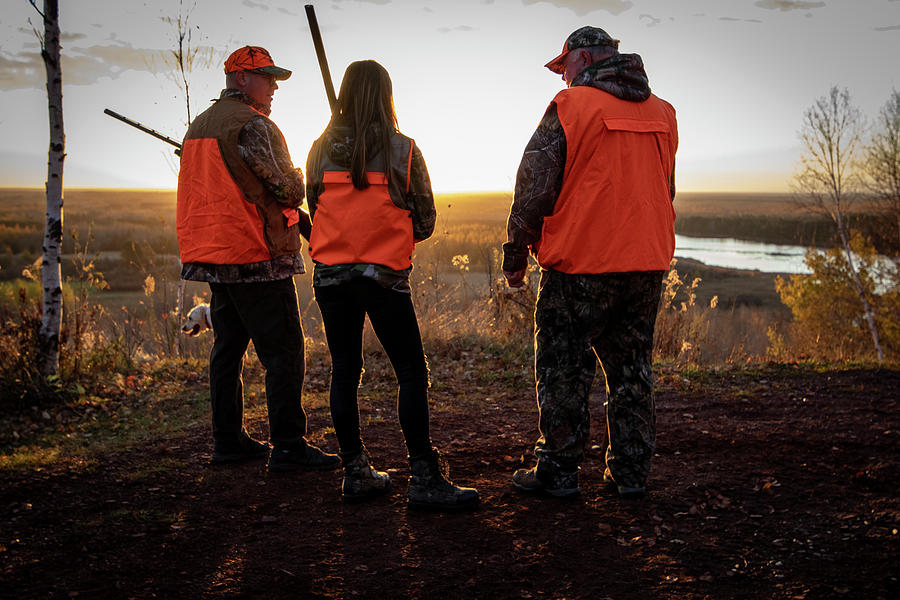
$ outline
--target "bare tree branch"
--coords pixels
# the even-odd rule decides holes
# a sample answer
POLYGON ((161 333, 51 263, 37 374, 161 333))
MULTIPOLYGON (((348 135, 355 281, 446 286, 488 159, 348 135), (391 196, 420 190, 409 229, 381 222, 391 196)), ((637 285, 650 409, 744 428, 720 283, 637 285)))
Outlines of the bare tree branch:
POLYGON ((876 122, 876 129, 865 149, 866 159, 865 163, 866 187, 873 195, 876 202, 884 212, 896 222, 897 232, 897 243, 896 252, 900 255, 900 92, 894 89, 886 104, 882 107, 876 122))
POLYGON ((44 20, 48 19, 47 18, 44 12, 43 12, 38 8, 36 4, 36 0, 28 0, 29 2, 42 18, 44 20))

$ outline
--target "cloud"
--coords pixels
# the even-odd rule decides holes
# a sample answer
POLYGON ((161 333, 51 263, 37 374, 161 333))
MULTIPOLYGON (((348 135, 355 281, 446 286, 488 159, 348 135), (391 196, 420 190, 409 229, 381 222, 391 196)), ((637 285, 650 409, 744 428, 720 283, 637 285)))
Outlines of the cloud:
POLYGON ((525 6, 546 1, 557 6, 570 9, 580 16, 596 10, 603 10, 615 15, 617 15, 630 9, 634 3, 629 0, 521 0, 525 6))
POLYGON ((877 27, 873 29, 876 31, 891 31, 900 30, 900 25, 894 25, 892 26, 877 27))
POLYGON ((75 41, 80 39, 84 39, 87 37, 85 34, 77 33, 71 33, 61 32, 60 37, 61 43, 70 42, 75 41))
POLYGON ((825 1, 787 0, 759 0, 754 4, 761 8, 769 10, 779 10, 783 12, 794 10, 802 10, 825 7, 825 1))
POLYGON ((296 16, 299 14, 282 7, 279 7, 277 10, 282 13, 291 16, 296 16))
MULTIPOLYGON (((92 83, 103 77, 115 79, 125 72, 131 70, 154 72, 158 70, 156 66, 161 64, 162 49, 134 48, 126 44, 120 43, 116 45, 96 45, 83 48, 62 49, 62 75, 64 85, 84 85, 92 83)), ((0 90, 43 87, 46 81, 45 68, 39 52, 24 51, 14 55, 0 54, 0 90)), ((201 52, 208 49, 201 47, 201 52)))
POLYGON ((44 65, 39 52, 22 52, 14 56, 8 56, 0 55, 0 90, 9 90, 25 88, 34 88, 42 86, 46 80, 44 65))
POLYGON ((719 21, 739 22, 758 23, 762 23, 762 21, 758 19, 744 19, 732 17, 719 17, 719 21))
POLYGON ((642 21, 645 19, 647 20, 647 27, 653 27, 657 25, 661 22, 661 19, 654 17, 649 14, 641 14, 638 19, 642 21))
POLYGON ((266 11, 270 10, 268 5, 259 3, 252 2, 252 0, 243 0, 242 4, 247 7, 256 9, 257 8, 266 11))
POLYGON ((453 31, 461 31, 466 32, 471 31, 475 31, 478 29, 473 27, 465 25, 460 25, 452 28, 446 27, 442 27, 437 29, 438 32, 443 33, 449 33, 453 31))

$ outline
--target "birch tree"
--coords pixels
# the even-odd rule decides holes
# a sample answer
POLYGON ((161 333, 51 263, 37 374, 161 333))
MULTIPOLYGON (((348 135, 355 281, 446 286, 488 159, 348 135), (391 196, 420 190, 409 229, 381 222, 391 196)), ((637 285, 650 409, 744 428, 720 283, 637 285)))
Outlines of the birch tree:
POLYGON ((28 0, 43 19, 44 33, 38 36, 41 46, 41 54, 46 68, 49 121, 49 136, 48 171, 46 185, 46 215, 42 249, 43 253, 41 273, 42 287, 42 318, 38 336, 38 358, 42 374, 46 376, 57 375, 59 368, 59 344, 62 310, 61 267, 61 249, 63 225, 63 164, 65 157, 65 140, 63 120, 62 81, 60 58, 60 38, 58 0, 44 0, 43 11, 37 7, 36 0, 28 0))
POLYGON ((799 135, 803 148, 799 169, 795 177, 795 185, 801 196, 801 201, 809 210, 827 215, 835 225, 841 250, 845 255, 852 286, 857 295, 870 332, 878 361, 883 362, 883 353, 871 305, 862 282, 851 247, 851 238, 847 221, 848 211, 859 190, 858 162, 861 151, 864 122, 860 111, 852 104, 849 91, 833 86, 827 95, 817 99, 813 105, 805 111, 803 123, 799 135))
POLYGON ((865 170, 868 188, 887 215, 894 221, 897 235, 897 251, 900 252, 900 92, 894 89, 887 102, 881 109, 875 125, 875 130, 865 150, 865 170))

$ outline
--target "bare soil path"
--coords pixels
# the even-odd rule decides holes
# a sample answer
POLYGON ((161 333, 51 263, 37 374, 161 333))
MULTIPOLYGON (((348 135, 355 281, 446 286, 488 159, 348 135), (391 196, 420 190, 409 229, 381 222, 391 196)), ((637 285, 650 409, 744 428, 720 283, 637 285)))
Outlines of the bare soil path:
MULTIPOLYGON (((393 493, 363 505, 343 505, 339 498, 340 473, 269 475, 263 461, 229 468, 210 468, 207 423, 199 422, 180 435, 161 438, 129 450, 93 458, 65 457, 40 470, 0 470, 0 597, 7 598, 522 598, 618 599, 641 598, 851 598, 873 600, 900 597, 900 411, 900 370, 817 371, 781 366, 754 372, 712 374, 663 372, 658 377, 658 448, 647 498, 624 503, 602 484, 604 429, 601 396, 592 404, 594 448, 583 466, 580 498, 572 501, 525 496, 510 489, 510 472, 529 459, 537 423, 531 386, 512 387, 469 378, 461 390, 446 384, 433 390, 433 438, 448 456, 456 482, 479 487, 484 501, 478 511, 454 516, 407 511, 405 456, 390 400, 363 403, 364 437, 377 466, 392 469, 393 493)), ((334 451, 327 411, 321 404, 309 410, 311 437, 334 451)), ((264 421, 257 415, 253 430, 264 431, 264 421)))

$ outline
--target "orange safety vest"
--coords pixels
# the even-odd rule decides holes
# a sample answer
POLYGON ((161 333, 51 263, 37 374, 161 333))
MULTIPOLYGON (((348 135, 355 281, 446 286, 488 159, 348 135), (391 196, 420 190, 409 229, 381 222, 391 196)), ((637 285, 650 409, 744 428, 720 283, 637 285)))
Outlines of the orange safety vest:
POLYGON ((177 222, 176 226, 182 263, 195 262, 214 264, 245 264, 267 261, 277 256, 300 252, 300 241, 296 210, 287 211, 265 188, 239 154, 237 143, 240 132, 249 120, 261 114, 239 100, 227 98, 218 101, 193 121, 184 139, 178 183, 177 222))
MULTIPOLYGON (((412 221, 409 210, 399 207, 405 204, 402 199, 391 197, 408 193, 413 140, 397 134, 394 135, 392 177, 405 175, 405 179, 390 186, 382 166, 381 172, 368 169, 374 164, 367 165, 367 179, 370 185, 364 190, 357 190, 352 183, 350 172, 341 168, 328 159, 327 154, 323 152, 319 171, 324 189, 319 195, 312 222, 309 247, 310 256, 318 263, 328 265, 361 263, 378 264, 398 271, 410 268, 414 244, 412 221)), ((312 171, 309 175, 311 184, 316 174, 312 171)))
POLYGON ((677 146, 677 128, 674 107, 654 95, 642 102, 629 102, 590 86, 577 86, 561 91, 553 100, 566 137, 567 151, 562 188, 551 215, 545 218, 540 239, 533 247, 541 267, 572 274, 667 270, 674 253, 674 212, 670 189, 677 146))

